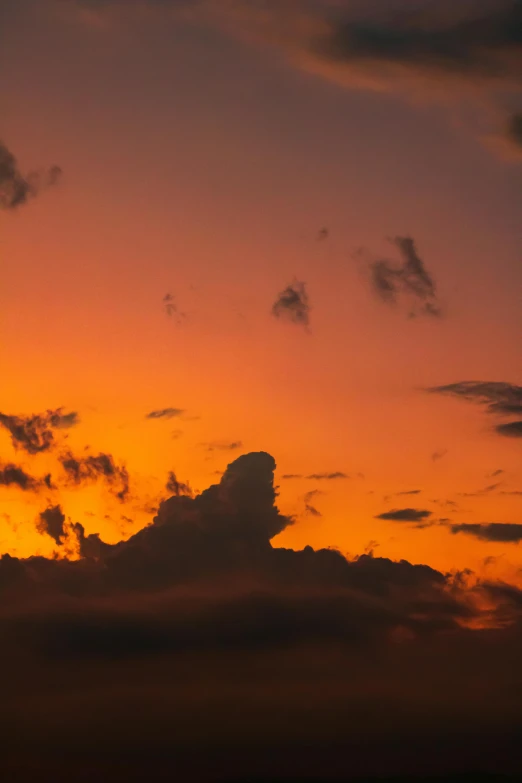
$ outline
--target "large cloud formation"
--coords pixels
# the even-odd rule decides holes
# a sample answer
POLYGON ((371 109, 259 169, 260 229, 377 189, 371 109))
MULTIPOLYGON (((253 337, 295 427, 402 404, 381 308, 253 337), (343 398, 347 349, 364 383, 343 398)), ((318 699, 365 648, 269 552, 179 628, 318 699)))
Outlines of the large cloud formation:
POLYGON ((108 9, 122 13, 143 5, 170 13, 174 12, 197 23, 213 24, 233 35, 280 52, 295 67, 329 79, 347 88, 392 92, 411 99, 454 105, 456 97, 470 99, 481 112, 481 123, 488 122, 493 126, 485 138, 501 148, 508 144, 514 152, 520 152, 520 110, 522 83, 522 0, 440 0, 431 3, 424 0, 395 0, 385 3, 374 0, 224 0, 130 0, 79 0, 79 4, 101 12, 108 9))
POLYGON ((192 498, 179 492, 162 503, 152 524, 125 541, 110 546, 78 524, 65 524, 61 509, 52 506, 41 515, 41 523, 59 546, 76 537, 81 559, 0 558, 0 666, 10 675, 3 681, 1 731, 7 750, 2 761, 18 778, 60 781, 76 777, 79 768, 96 780, 241 780, 253 776, 282 780, 315 775, 323 781, 341 775, 427 771, 458 771, 472 767, 522 771, 516 738, 522 727, 516 690, 519 679, 522 602, 518 589, 512 585, 471 583, 465 574, 446 575, 429 567, 364 555, 350 559, 330 549, 295 551, 276 547, 272 540, 293 521, 277 509, 273 457, 263 452, 243 455, 229 465, 219 482, 192 498))

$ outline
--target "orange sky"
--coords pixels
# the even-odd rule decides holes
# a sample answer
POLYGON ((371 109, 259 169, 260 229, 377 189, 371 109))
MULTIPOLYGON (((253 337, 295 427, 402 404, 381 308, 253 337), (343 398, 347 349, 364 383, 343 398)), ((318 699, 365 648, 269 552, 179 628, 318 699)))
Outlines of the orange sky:
MULTIPOLYGON (((80 412, 81 424, 69 432, 68 447, 109 452, 129 467, 132 499, 121 505, 100 487, 39 496, 0 487, 0 551, 23 556, 52 553, 55 542, 35 530, 35 519, 48 501, 61 503, 67 516, 111 542, 128 535, 153 518, 142 509, 162 495, 168 470, 202 490, 241 451, 266 450, 277 459, 281 509, 297 519, 274 543, 295 548, 333 546, 353 555, 373 546, 380 555, 427 563, 439 569, 469 568, 515 579, 522 562, 519 545, 481 542, 438 525, 422 529, 374 518, 383 511, 412 505, 454 522, 522 522, 522 496, 500 494, 521 489, 520 442, 494 433, 495 420, 480 407, 422 392, 425 387, 465 380, 522 382, 520 366, 520 166, 493 155, 453 110, 428 101, 421 105, 396 93, 355 91, 292 65, 270 45, 235 37, 220 29, 153 14, 86 17, 72 12, 74 4, 24 2, 10 13, 9 35, 1 39, 0 86, 3 98, 1 137, 25 171, 58 162, 65 173, 59 185, 15 212, 1 213, 0 411, 23 416, 61 406, 80 412), (403 309, 387 307, 371 292, 358 248, 373 256, 394 254, 386 237, 411 234, 436 283, 446 312, 442 319, 408 319, 403 309), (272 317, 271 303, 294 276, 306 282, 312 306, 310 332, 272 317), (282 480, 281 475, 338 472, 350 475, 345 481, 282 480), (161 300, 168 291, 187 315, 181 325, 166 315, 161 300), (181 419, 148 421, 145 413, 170 406, 187 410, 181 419), (306 515, 304 494, 316 488, 325 493, 312 499, 321 516, 306 515), (204 444, 241 441, 241 449, 209 452, 204 444), (498 489, 476 497, 462 497, 499 481, 498 489), (330 228, 327 241, 316 241, 321 226, 330 228), (390 497, 417 488, 420 495, 390 497), (435 500, 459 503, 449 510, 435 500)), ((7 432, 0 432, 0 456, 40 476, 54 465, 52 456, 29 457, 12 449, 7 432)))

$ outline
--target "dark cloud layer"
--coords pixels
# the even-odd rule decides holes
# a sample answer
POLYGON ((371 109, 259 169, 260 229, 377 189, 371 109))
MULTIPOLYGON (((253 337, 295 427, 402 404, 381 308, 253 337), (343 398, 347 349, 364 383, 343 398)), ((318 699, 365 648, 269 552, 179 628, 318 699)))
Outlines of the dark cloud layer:
POLYGON ((442 313, 438 302, 435 282, 426 269, 424 264, 417 251, 414 240, 410 237, 397 237, 392 241, 399 251, 402 261, 402 265, 396 265, 385 259, 374 260, 370 265, 370 271, 372 287, 379 297, 385 302, 396 305, 402 297, 414 301, 414 307, 410 311, 411 316, 420 314, 439 317, 442 313))
POLYGON ((69 482, 77 486, 103 479, 114 492, 117 498, 122 502, 126 500, 129 492, 129 475, 125 466, 117 465, 112 455, 103 453, 96 455, 89 455, 85 457, 75 457, 70 451, 59 456, 59 460, 69 482))
POLYGON ((175 496, 179 496, 184 495, 191 497, 193 494, 192 490, 188 482, 179 482, 174 471, 170 471, 168 477, 166 485, 166 490, 175 496))
POLYGON ((297 280, 288 285, 284 290, 280 292, 272 307, 272 315, 278 318, 300 326, 309 327, 311 307, 305 283, 297 280))
POLYGON ((4 427, 10 433, 13 446, 17 449, 21 449, 32 455, 52 449, 55 444, 56 430, 71 428, 79 423, 79 417, 76 412, 64 413, 62 408, 54 410, 49 410, 42 414, 37 414, 25 417, 0 413, 0 426, 4 427))
POLYGON ((522 539, 522 524, 506 523, 485 523, 481 524, 467 523, 450 525, 451 533, 456 534, 461 533, 473 536, 483 541, 509 543, 519 543, 522 539))
POLYGON ((415 12, 392 15, 393 7, 386 21, 380 22, 336 19, 328 32, 318 45, 319 54, 332 60, 349 64, 380 63, 389 67, 397 66, 405 70, 453 76, 459 75, 478 80, 513 81, 519 84, 522 80, 522 5, 519 0, 500 1, 487 4, 479 2, 458 8, 456 3, 426 4, 415 12))
POLYGON ((432 512, 427 510, 411 508, 405 508, 401 509, 393 509, 387 512, 382 513, 376 516, 377 519, 404 522, 424 522, 431 516, 432 512))
POLYGON ((57 166, 53 166, 45 171, 35 171, 25 175, 21 173, 16 159, 6 146, 0 142, 0 209, 13 210, 26 204, 30 199, 35 197, 43 190, 56 184, 61 176, 61 169, 57 166))
POLYGON ((26 780, 242 780, 262 777, 268 780, 331 779, 352 775, 458 770, 487 763, 479 749, 485 747, 496 769, 520 770, 518 744, 505 739, 519 734, 519 700, 512 686, 519 681, 521 600, 511 585, 467 585, 465 575, 448 576, 427 566, 366 555, 348 559, 333 549, 292 551, 274 546, 273 539, 293 521, 277 509, 273 457, 263 452, 243 455, 229 465, 219 482, 192 498, 178 494, 162 502, 153 523, 125 541, 110 546, 78 524, 66 527, 60 507, 49 508, 40 515, 43 529, 60 545, 65 535, 76 535, 82 558, 74 562, 33 557, 23 561, 6 555, 0 559, 0 663, 3 672, 1 729, 5 747, 2 764, 26 780))

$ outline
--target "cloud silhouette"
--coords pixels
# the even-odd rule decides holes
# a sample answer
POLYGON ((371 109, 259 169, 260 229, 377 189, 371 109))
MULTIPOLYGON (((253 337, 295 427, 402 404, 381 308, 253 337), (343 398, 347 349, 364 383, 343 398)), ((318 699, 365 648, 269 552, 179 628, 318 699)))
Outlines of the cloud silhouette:
POLYGON ((168 477, 166 485, 166 490, 175 496, 180 496, 184 495, 192 497, 193 493, 191 488, 188 483, 178 481, 176 474, 172 471, 170 471, 168 477))
POLYGON ((483 541, 505 543, 519 543, 522 539, 522 524, 506 523, 484 523, 480 524, 470 523, 464 523, 462 524, 450 524, 450 529, 453 534, 461 533, 475 537, 483 541))
POLYGON ((185 413, 185 409, 173 408, 167 408, 158 410, 154 410, 148 413, 145 418, 154 420, 163 419, 169 419, 181 416, 185 413))
POLYGON ((402 509, 393 509, 387 512, 382 513, 376 516, 377 519, 401 522, 425 522, 432 514, 432 512, 424 509, 404 508, 402 509))
POLYGON ((124 502, 127 498, 129 493, 129 475, 125 466, 117 465, 112 455, 103 453, 96 455, 89 455, 85 457, 76 457, 70 452, 59 455, 59 461, 66 474, 67 480, 70 484, 78 486, 96 481, 101 478, 106 482, 120 502, 124 502))
POLYGON ((522 386, 504 382, 472 381, 462 381, 454 383, 427 388, 428 393, 439 394, 456 397, 466 401, 484 405, 490 414, 522 414, 522 386))
MULTIPOLYGON (((461 381, 455 383, 427 388, 428 393, 440 394, 454 397, 485 406, 487 413, 494 415, 522 415, 522 386, 505 382, 461 381)), ((518 438, 522 437, 522 420, 517 420, 499 424, 494 427, 497 434, 507 437, 518 438)))
POLYGON ((229 442, 221 441, 216 441, 207 443, 200 444, 205 447, 207 451, 211 452, 218 451, 234 451, 242 448, 243 446, 242 441, 233 441, 229 442))
POLYGON ((55 541, 57 545, 61 545, 66 535, 64 524, 65 522, 65 516, 60 506, 56 505, 48 508, 40 513, 37 525, 39 532, 47 534, 55 541))
POLYGON ((426 756, 463 767, 469 732, 469 758, 477 764, 477 731, 488 736, 488 751, 519 764, 518 742, 504 744, 510 730, 519 736, 512 686, 518 681, 521 602, 515 586, 492 583, 471 585, 463 575, 447 575, 427 566, 364 555, 350 559, 332 549, 296 551, 277 547, 273 539, 293 521, 277 509, 273 457, 263 452, 243 455, 229 465, 220 481, 193 498, 177 494, 162 502, 152 524, 120 543, 108 544, 79 524, 66 525, 63 512, 56 505, 41 513, 41 527, 62 548, 73 535, 77 537, 80 560, 0 557, 0 661, 4 670, 2 734, 6 749, 2 764, 26 775, 18 750, 21 742, 30 761, 29 779, 66 781, 81 760, 82 769, 99 779, 156 780, 182 768, 184 780, 214 780, 216 767, 231 780, 247 779, 269 751, 275 757, 268 779, 280 778, 282 763, 292 779, 314 772, 321 780, 356 771, 406 772, 397 760, 422 744, 412 768, 425 770, 426 756), (378 741, 384 769, 368 767, 367 746, 378 741), (474 723, 480 703, 487 703, 492 724, 474 723), (430 713, 420 734, 416 735, 426 710, 430 713), (50 759, 59 759, 58 768, 49 767, 50 759))
POLYGON ((383 301, 390 304, 396 305, 403 296, 415 302, 414 308, 410 311, 410 315, 421 314, 437 317, 441 316, 442 311, 437 299, 436 285, 433 279, 426 269, 424 264, 417 251, 414 240, 410 237, 396 237, 392 241, 399 251, 402 258, 402 265, 395 265, 390 261, 382 259, 371 262, 370 267, 371 283, 374 290, 383 301))
POLYGON ((272 307, 272 315, 277 318, 300 326, 309 327, 311 307, 305 283, 297 280, 288 285, 284 290, 280 292, 272 307))
POLYGON ((41 191, 58 183, 62 173, 60 168, 56 165, 44 171, 35 171, 23 176, 18 166, 16 159, 6 146, 0 141, 0 209, 13 210, 26 204, 32 198, 36 197, 41 191))
MULTIPOLYGON (((36 491, 41 486, 42 482, 27 473, 20 467, 12 463, 0 464, 0 486, 8 487, 11 486, 17 486, 24 491, 36 491)), ((50 477, 46 477, 48 489, 50 487, 50 477)))
POLYGON ((25 417, 0 413, 0 426, 4 427, 10 433, 13 446, 17 449, 21 449, 32 455, 52 449, 55 444, 56 431, 73 427, 79 423, 79 417, 77 412, 64 413, 62 407, 55 410, 49 410, 42 414, 37 414, 25 417))

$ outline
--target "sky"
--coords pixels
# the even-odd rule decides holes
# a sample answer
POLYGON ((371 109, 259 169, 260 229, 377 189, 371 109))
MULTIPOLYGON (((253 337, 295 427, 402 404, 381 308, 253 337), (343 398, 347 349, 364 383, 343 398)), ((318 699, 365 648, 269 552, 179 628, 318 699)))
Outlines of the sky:
MULTIPOLYGON (((378 632, 414 640, 412 650, 381 660, 382 676, 366 668, 360 692, 377 700, 406 694, 405 726, 420 705, 453 706, 459 669, 475 643, 484 666, 514 660, 522 595, 522 417, 521 326, 522 4, 517 0, 147 0, 0 0, 0 367, 0 578, 20 616, 1 604, 1 622, 26 629, 4 655, 47 662, 49 682, 18 670, 33 706, 22 714, 41 754, 53 744, 35 729, 53 677, 110 678, 115 654, 103 632, 108 612, 140 650, 147 632, 127 629, 131 615, 148 628, 157 668, 147 668, 138 654, 119 668, 117 721, 125 719, 125 699, 154 703, 176 641, 198 661, 178 660, 195 683, 208 668, 212 737, 224 695, 218 672, 234 668, 238 697, 276 712, 280 680, 295 711, 304 688, 278 640, 259 673, 260 645, 217 634, 214 618, 253 618, 247 639, 269 639, 283 616, 297 617, 293 639, 311 684, 321 681, 318 644, 332 667, 325 690, 335 681, 354 697, 354 683, 340 675, 349 615, 367 627, 370 602, 379 595, 378 632), (429 643, 453 661, 439 673, 447 691, 438 700, 428 688, 426 634, 444 631, 429 643), (274 627, 255 623, 272 610, 251 605, 253 584, 267 586, 278 605, 274 627), (99 621, 102 641, 63 624, 73 599, 89 630, 99 621), (62 647, 48 658, 48 639, 36 620, 38 600, 62 647), (265 679, 274 705, 249 691, 252 667, 265 679), (148 683, 139 697, 127 693, 136 672, 148 683), (210 630, 187 641, 187 624, 197 623, 210 630), (403 682, 410 663, 420 688, 403 682), (85 660, 75 648, 76 638, 85 639, 85 660)), ((496 728, 516 710, 509 696, 521 683, 507 666, 490 687, 496 699, 488 714, 496 728)), ((92 732, 97 704, 87 686, 80 694, 81 732, 92 732)), ((347 706, 323 699, 316 687, 309 699, 337 725, 347 706)), ((479 699, 474 670, 461 686, 465 722, 479 699)), ((198 689, 178 695, 196 726, 198 689)), ((313 719, 289 744, 319 731, 313 719)), ((56 729, 67 706, 64 700, 51 715, 56 729)), ((326 731, 320 748, 342 741, 326 731)), ((359 646, 347 654, 364 668, 359 646)), ((13 684, 12 709, 20 693, 13 684)))

